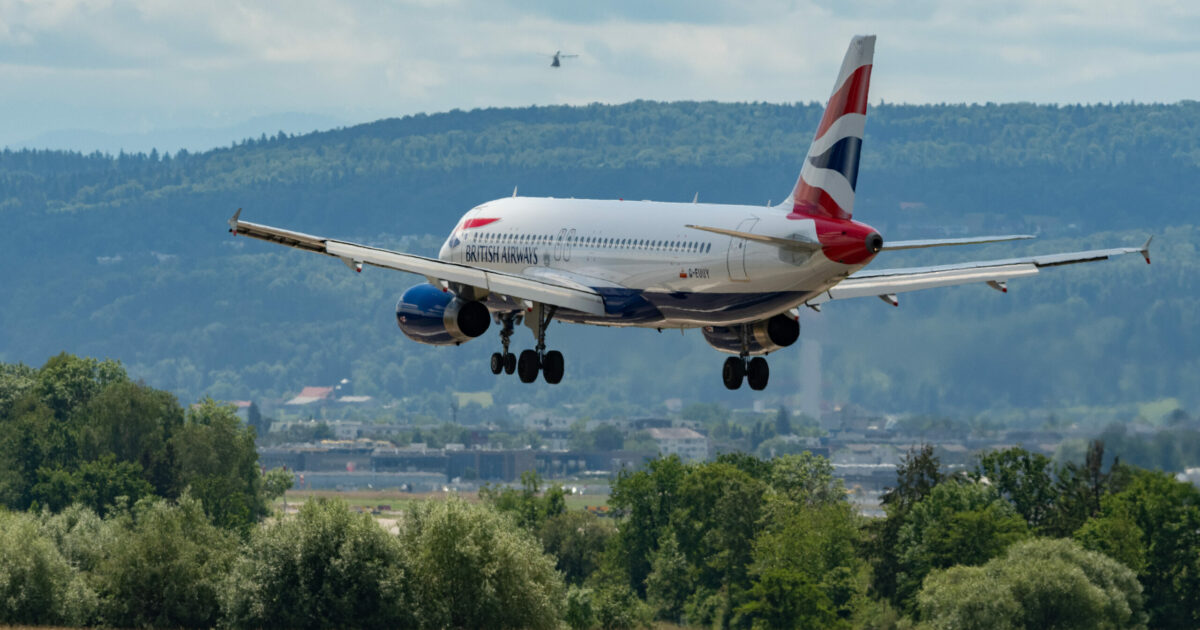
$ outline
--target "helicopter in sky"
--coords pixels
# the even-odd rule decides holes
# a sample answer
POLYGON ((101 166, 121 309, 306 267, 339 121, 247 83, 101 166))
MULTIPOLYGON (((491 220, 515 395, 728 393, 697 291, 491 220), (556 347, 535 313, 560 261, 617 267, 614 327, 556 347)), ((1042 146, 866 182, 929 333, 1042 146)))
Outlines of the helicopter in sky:
POLYGON ((553 55, 545 55, 552 57, 552 62, 550 66, 556 68, 561 67, 560 59, 575 58, 580 55, 574 54, 564 54, 560 51, 556 51, 553 55))

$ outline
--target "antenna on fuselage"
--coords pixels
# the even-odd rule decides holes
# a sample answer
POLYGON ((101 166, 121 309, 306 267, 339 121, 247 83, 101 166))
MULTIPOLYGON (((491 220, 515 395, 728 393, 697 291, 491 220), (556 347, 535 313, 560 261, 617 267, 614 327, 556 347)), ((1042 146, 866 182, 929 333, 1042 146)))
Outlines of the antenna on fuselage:
POLYGON ((517 197, 518 187, 514 185, 514 189, 512 195, 513 198, 517 197))
POLYGON ((698 203, 698 190, 695 194, 694 198, 692 203, 694 204, 698 203))

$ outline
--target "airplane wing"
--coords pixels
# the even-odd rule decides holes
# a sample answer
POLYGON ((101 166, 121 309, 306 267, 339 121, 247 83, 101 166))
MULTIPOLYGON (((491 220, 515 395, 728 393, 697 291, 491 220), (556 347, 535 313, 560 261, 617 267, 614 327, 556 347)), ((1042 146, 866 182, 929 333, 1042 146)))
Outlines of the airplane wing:
POLYGON ((229 221, 231 234, 241 235, 338 258, 358 272, 364 264, 421 275, 433 281, 439 280, 471 286, 519 299, 527 300, 598 315, 605 314, 603 296, 585 286, 556 281, 553 277, 535 278, 483 269, 476 267, 311 235, 240 220, 240 209, 229 221))
POLYGON ((1035 275, 1044 267, 1100 261, 1123 254, 1141 253, 1149 264, 1149 247, 1152 237, 1141 248, 1133 247, 1104 249, 987 261, 979 261, 935 266, 861 271, 850 276, 825 292, 806 302, 812 307, 831 300, 875 296, 897 305, 896 294, 906 292, 972 283, 986 283, 998 290, 1007 291, 1006 281, 1010 279, 1035 275))

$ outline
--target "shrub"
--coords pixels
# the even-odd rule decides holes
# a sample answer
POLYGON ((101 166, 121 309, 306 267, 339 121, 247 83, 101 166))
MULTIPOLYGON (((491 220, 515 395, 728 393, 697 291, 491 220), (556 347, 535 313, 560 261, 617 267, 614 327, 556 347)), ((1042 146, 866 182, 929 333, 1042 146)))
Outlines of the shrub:
POLYGON ((0 623, 13 624, 83 624, 90 620, 95 604, 94 597, 55 546, 51 539, 40 532, 37 521, 32 515, 0 512, 0 623))
POLYGON ((594 597, 594 605, 597 619, 601 628, 605 630, 631 630, 635 628, 649 628, 652 614, 649 607, 626 585, 617 583, 607 583, 598 588, 594 597))
POLYGON ((351 513, 344 501, 318 499, 306 502, 295 517, 260 526, 253 531, 243 557, 237 564, 227 590, 227 622, 234 627, 257 628, 354 628, 412 627, 413 621, 407 610, 405 560, 400 544, 368 515, 351 513))
POLYGON ((186 494, 176 503, 156 498, 139 501, 132 510, 114 516, 115 538, 97 564, 92 578, 101 599, 101 615, 106 624, 124 627, 178 627, 201 628, 212 627, 219 619, 221 590, 237 548, 236 540, 228 533, 213 526, 208 520, 199 501, 186 494))
POLYGON ((567 593, 565 619, 568 626, 574 630, 590 630, 598 624, 593 604, 593 589, 571 585, 567 593))
POLYGON ((560 627, 565 591, 562 578, 554 569, 554 560, 543 553, 540 543, 527 531, 516 526, 512 520, 486 505, 472 505, 453 498, 447 501, 430 501, 417 506, 405 515, 400 535, 412 559, 412 578, 419 625, 425 628, 517 628, 534 630, 560 627))
POLYGON ((1141 587, 1132 571, 1121 563, 1102 554, 1085 550, 1069 539, 1034 539, 1012 545, 1004 556, 996 558, 979 567, 958 566, 929 574, 918 597, 922 613, 934 628, 1052 628, 1146 628, 1141 587))

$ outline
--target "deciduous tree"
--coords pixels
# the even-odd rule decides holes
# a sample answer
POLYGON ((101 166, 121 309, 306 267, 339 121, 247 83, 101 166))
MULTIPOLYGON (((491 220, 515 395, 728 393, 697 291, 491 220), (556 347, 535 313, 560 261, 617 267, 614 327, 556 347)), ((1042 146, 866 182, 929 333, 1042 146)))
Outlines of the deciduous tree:
POLYGON ((101 557, 92 573, 93 582, 101 599, 101 614, 106 624, 119 627, 167 627, 210 628, 220 619, 222 586, 227 577, 237 550, 237 540, 229 533, 216 528, 210 523, 198 501, 185 494, 176 504, 156 497, 142 500, 129 511, 116 516, 115 538, 102 551, 101 557))
MULTIPOLYGON (((226 597, 227 622, 237 628, 287 629, 417 627, 416 603, 409 593, 413 578, 401 541, 390 535, 368 515, 352 513, 345 502, 321 499, 306 501, 295 518, 284 519, 255 528, 237 564, 226 597)), ((420 578, 440 582, 446 578, 432 571, 420 578)), ((430 601, 425 605, 436 609, 442 601, 430 601)), ((422 627, 440 627, 436 621, 422 627)), ((447 565, 448 572, 458 569, 447 565)))
POLYGON ((472 505, 457 499, 424 502, 406 513, 401 526, 400 538, 410 559, 413 606, 417 607, 419 624, 424 628, 443 628, 552 629, 560 626, 566 589, 560 576, 555 570, 553 559, 543 553, 541 545, 531 533, 514 525, 510 518, 485 505, 472 505))
POLYGON ((1076 629, 1111 628, 1146 628, 1146 617, 1142 604, 1142 590, 1131 570, 1102 554, 1086 551, 1072 541, 1061 539, 1035 539, 1013 545, 1004 555, 977 567, 958 566, 930 573, 918 597, 922 614, 933 627, 960 630, 1002 628, 1024 629, 1045 628, 1076 629))
POLYGON ((189 410, 184 424, 171 439, 179 466, 180 484, 189 488, 193 496, 199 500, 214 523, 225 528, 246 529, 268 512, 262 492, 262 478, 258 464, 253 429, 243 426, 232 407, 207 399, 189 410))
POLYGON ((897 596, 902 606, 910 611, 916 608, 915 596, 929 571, 960 565, 980 565, 1001 554, 1011 544, 1029 536, 1026 524, 1009 504, 1001 499, 994 489, 977 483, 950 481, 935 486, 928 496, 914 504, 906 515, 898 537, 899 563, 900 572, 897 578, 897 596))

